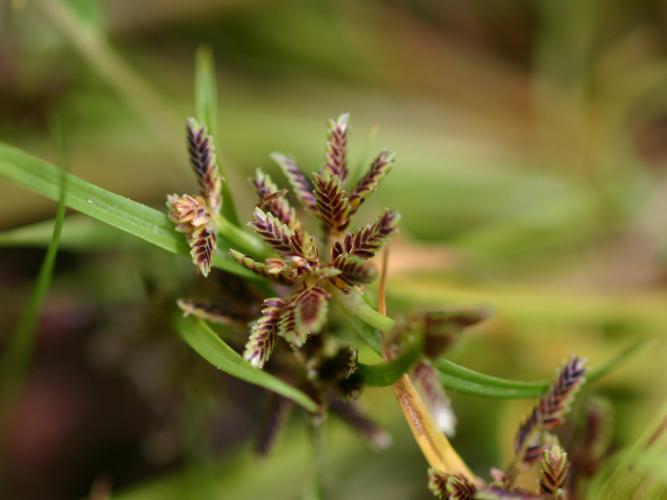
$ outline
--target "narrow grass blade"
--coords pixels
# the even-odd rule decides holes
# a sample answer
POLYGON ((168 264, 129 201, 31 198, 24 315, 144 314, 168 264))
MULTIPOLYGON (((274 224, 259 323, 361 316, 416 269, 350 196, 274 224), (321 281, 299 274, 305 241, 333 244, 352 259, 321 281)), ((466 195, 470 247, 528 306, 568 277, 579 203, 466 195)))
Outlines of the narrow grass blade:
POLYGON ((0 366, 0 395, 2 399, 11 398, 17 391, 28 365, 34 341, 36 327, 42 304, 50 286, 57 255, 66 207, 67 177, 65 170, 67 164, 63 132, 61 127, 57 125, 55 131, 59 160, 62 166, 59 173, 58 204, 56 216, 50 241, 33 290, 28 303, 20 317, 18 322, 8 341, 7 347, 2 356, 0 366))
POLYGON ((186 318, 178 317, 175 322, 176 329, 183 340, 196 352, 210 363, 223 372, 252 384, 260 386, 277 393, 293 401, 308 410, 313 412, 317 410, 317 405, 304 393, 267 372, 254 368, 228 345, 203 321, 190 317, 186 318))
MULTIPOLYGON (((213 54, 209 47, 199 47, 196 54, 195 75, 195 99, 196 117, 199 122, 205 125, 209 133, 214 139, 216 148, 220 151, 219 145, 218 122, 218 102, 216 76, 213 54)), ((223 178, 221 192, 223 201, 222 208, 222 215, 238 227, 239 219, 228 183, 225 177, 225 173, 221 163, 220 154, 218 154, 218 167, 223 178)))
MULTIPOLYGON (((517 381, 495 377, 474 371, 442 358, 433 363, 439 372, 442 384, 445 388, 466 394, 486 397, 524 399, 539 397, 550 387, 551 381, 539 381, 533 382, 517 381)), ((591 371, 586 380, 587 384, 598 380, 625 361, 643 345, 643 340, 632 343, 599 367, 591 371)))
MULTIPOLYGON (((189 256, 189 248, 182 234, 176 232, 172 224, 164 213, 122 196, 103 189, 73 175, 67 174, 68 195, 67 206, 71 208, 142 239, 156 246, 173 253, 189 256)), ((4 177, 30 190, 52 199, 57 199, 59 190, 59 173, 57 167, 13 147, 0 143, 0 177, 4 177)), ((213 262, 214 267, 251 279, 257 280, 257 276, 219 252, 213 262)), ((244 250, 246 245, 243 241, 238 247, 244 250)), ((254 249, 247 253, 254 254, 254 249)))
MULTIPOLYGON (((106 225, 88 217, 80 215, 70 215, 65 217, 59 245, 61 249, 80 250, 108 249, 117 247, 126 244, 128 239, 122 231, 106 225)), ((49 245, 56 220, 47 220, 0 232, 0 247, 26 247, 43 248, 49 245)))
POLYGON ((391 385, 398 381, 403 374, 409 371, 412 367, 422 356, 422 339, 420 337, 409 344, 401 355, 390 361, 371 365, 359 363, 356 373, 360 375, 365 385, 376 387, 382 387, 391 385))
POLYGON ((441 358, 433 363, 441 374, 450 378, 457 378, 481 386, 492 388, 519 390, 525 390, 527 394, 539 395, 548 389, 550 382, 532 382, 516 381, 487 375, 459 365, 445 358, 441 358))

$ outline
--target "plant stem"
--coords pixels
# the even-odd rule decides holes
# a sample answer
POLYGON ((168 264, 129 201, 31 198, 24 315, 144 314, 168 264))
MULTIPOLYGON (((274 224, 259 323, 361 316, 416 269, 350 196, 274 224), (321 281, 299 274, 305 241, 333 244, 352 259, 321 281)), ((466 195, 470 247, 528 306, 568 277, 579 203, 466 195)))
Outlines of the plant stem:
POLYGON ((265 258, 270 256, 270 251, 262 240, 235 225, 222 215, 218 215, 216 219, 217 227, 219 235, 229 243, 231 247, 243 252, 254 258, 265 258))
POLYGON ((379 312, 365 302, 361 294, 352 292, 347 294, 340 291, 334 290, 334 296, 338 302, 343 308, 354 316, 370 326, 385 333, 391 331, 395 325, 395 321, 391 318, 379 312))
POLYGON ((478 482, 474 475, 453 447, 447 438, 438 428, 430 412, 426 407, 408 375, 404 374, 399 381, 393 385, 394 394, 417 443, 430 466, 440 471, 449 473, 462 475, 474 483, 478 482))

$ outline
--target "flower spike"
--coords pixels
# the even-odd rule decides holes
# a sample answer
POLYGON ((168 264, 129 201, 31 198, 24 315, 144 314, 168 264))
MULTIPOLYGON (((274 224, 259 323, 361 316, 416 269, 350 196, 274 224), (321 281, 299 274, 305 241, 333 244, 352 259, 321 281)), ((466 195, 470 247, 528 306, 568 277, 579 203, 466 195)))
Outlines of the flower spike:
POLYGON ((214 214, 218 214, 221 208, 222 202, 220 191, 222 181, 216 163, 216 157, 213 139, 208 133, 206 127, 199 124, 194 118, 188 119, 186 128, 187 134, 188 150, 191 164, 198 180, 201 195, 206 199, 209 206, 214 214))
POLYGON ((378 186, 383 178, 388 174, 396 156, 388 151, 382 151, 372 163, 368 171, 365 175, 358 183, 351 194, 349 200, 351 208, 351 213, 354 214, 365 200, 367 196, 373 192, 378 186))
POLYGON ((298 200, 305 208, 314 213, 316 212, 317 208, 315 197, 313 193, 313 187, 311 183, 296 163, 294 159, 281 153, 275 152, 270 156, 279 166, 288 180, 298 200))
POLYGON ((345 182, 348 174, 346 161, 347 149, 347 139, 349 131, 349 113, 343 113, 335 120, 330 120, 328 130, 326 149, 325 162, 323 171, 332 176, 337 176, 341 182, 345 182))
POLYGON ((318 217, 322 220, 328 230, 336 233, 345 230, 350 222, 350 207, 348 199, 343 188, 341 178, 337 175, 331 175, 328 171, 322 174, 316 173, 313 178, 314 182, 314 191, 317 204, 318 217))

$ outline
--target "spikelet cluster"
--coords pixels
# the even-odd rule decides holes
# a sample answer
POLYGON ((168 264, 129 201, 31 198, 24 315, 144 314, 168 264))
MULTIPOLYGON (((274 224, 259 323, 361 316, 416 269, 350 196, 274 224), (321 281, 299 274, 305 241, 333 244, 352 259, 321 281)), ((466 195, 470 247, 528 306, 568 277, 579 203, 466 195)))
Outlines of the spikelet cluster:
POLYGON ((222 179, 217 168, 215 150, 212 137, 208 135, 206 128, 198 123, 193 119, 188 119, 186 129, 189 158, 199 186, 199 195, 195 196, 187 194, 180 195, 174 194, 168 195, 167 200, 168 215, 170 219, 174 223, 177 230, 184 233, 191 250, 192 260, 203 276, 208 276, 214 255, 217 249, 217 227, 216 218, 220 211, 222 203, 220 191, 222 179))

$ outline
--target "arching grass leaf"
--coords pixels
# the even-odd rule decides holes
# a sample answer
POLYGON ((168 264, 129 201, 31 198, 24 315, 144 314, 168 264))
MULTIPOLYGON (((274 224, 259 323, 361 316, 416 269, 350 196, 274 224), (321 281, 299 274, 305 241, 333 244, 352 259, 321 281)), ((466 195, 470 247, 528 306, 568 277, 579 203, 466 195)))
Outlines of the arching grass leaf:
POLYGON ((252 384, 260 386, 266 389, 277 393, 295 402, 309 411, 317 411, 317 406, 314 401, 301 391, 272 375, 253 366, 227 344, 203 321, 190 317, 186 318, 178 317, 175 321, 176 330, 184 341, 196 352, 210 363, 223 372, 252 384))
MULTIPOLYGON (((66 204, 71 208, 135 236, 163 249, 176 254, 189 255, 190 250, 183 236, 175 231, 166 214, 142 204, 94 185, 74 175, 67 174, 68 194, 66 204)), ((8 179, 28 189, 51 199, 57 199, 59 191, 59 175, 58 168, 44 161, 30 155, 16 148, 0 143, 0 176, 8 179)), ((256 275, 245 269, 222 253, 218 253, 213 260, 214 267, 251 279, 257 279, 256 275)), ((242 250, 247 245, 241 245, 242 250)))
MULTIPOLYGON (((51 283, 66 209, 67 175, 65 170, 59 170, 58 205, 50 241, 33 289, 27 305, 23 311, 15 328, 8 340, 7 345, 0 359, 0 399, 11 398, 17 389, 27 368, 34 341, 36 327, 41 307, 51 283)), ((63 132, 58 125, 55 131, 60 161, 64 169, 67 164, 63 132)))

